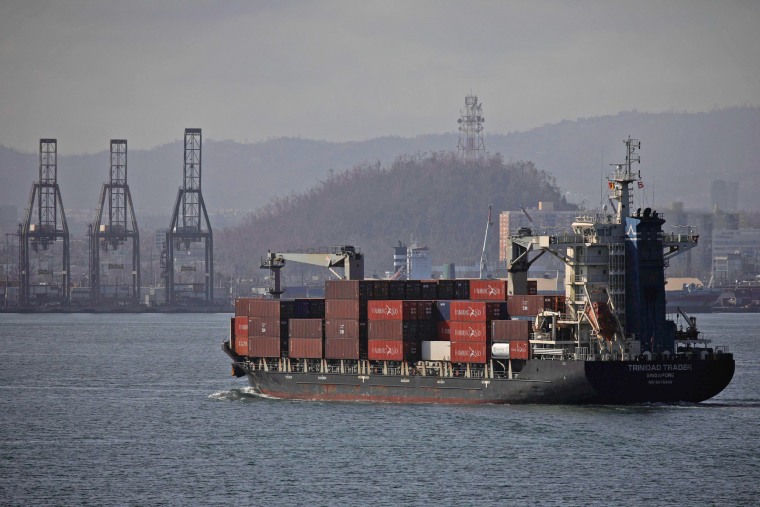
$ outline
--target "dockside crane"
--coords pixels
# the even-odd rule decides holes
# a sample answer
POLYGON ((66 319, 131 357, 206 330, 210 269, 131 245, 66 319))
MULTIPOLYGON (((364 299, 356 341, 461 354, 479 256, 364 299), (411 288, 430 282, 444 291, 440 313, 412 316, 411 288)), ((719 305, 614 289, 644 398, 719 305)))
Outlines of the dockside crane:
MULTIPOLYGON (((89 228, 90 246, 90 290, 91 302, 96 305, 108 299, 112 302, 131 302, 137 304, 139 300, 140 278, 140 266, 139 231, 127 179, 127 141, 123 139, 111 139, 110 144, 110 175, 109 182, 103 184, 95 221, 89 228), (102 281, 101 250, 105 253, 118 251, 127 241, 131 241, 131 265, 129 269, 130 284, 127 294, 121 294, 119 290, 120 286, 111 280, 107 287, 102 281)), ((125 270, 124 262, 109 262, 106 268, 111 272, 122 274, 125 270)))
POLYGON ((39 180, 33 184, 26 215, 19 231, 20 304, 24 306, 30 304, 67 303, 71 300, 69 232, 62 202, 60 188, 57 182, 57 139, 39 139, 39 180), (55 262, 59 249, 54 247, 60 240, 62 244, 60 265, 55 262))
POLYGON ((166 287, 167 304, 195 302, 202 300, 208 303, 213 302, 213 234, 201 189, 201 156, 202 136, 200 128, 185 128, 184 142, 183 186, 179 188, 161 260, 166 287), (200 252, 192 247, 199 243, 203 244, 203 262, 196 259, 200 252), (202 264, 203 273, 199 277, 197 264, 202 264), (177 266, 180 272, 179 279, 176 270, 177 266), (182 277, 193 279, 188 281, 182 277))

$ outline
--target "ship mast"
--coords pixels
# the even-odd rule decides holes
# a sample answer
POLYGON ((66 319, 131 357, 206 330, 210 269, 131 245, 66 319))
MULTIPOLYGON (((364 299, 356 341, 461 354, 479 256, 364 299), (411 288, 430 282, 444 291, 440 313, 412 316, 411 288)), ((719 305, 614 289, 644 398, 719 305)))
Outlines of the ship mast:
POLYGON ((632 172, 632 166, 633 162, 640 163, 640 157, 637 152, 641 147, 640 141, 629 136, 624 142, 626 146, 626 159, 624 164, 614 164, 615 170, 613 174, 608 180, 608 185, 611 191, 611 197, 617 201, 616 218, 618 223, 623 223, 626 218, 630 216, 630 212, 633 202, 633 194, 631 186, 632 182, 639 182, 639 187, 642 187, 640 172, 636 173, 632 172))

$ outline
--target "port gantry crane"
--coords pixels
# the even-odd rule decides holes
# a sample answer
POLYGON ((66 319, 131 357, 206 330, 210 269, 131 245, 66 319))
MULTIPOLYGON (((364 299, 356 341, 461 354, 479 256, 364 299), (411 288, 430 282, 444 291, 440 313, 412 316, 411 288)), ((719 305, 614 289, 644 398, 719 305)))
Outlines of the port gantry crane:
POLYGON ((70 263, 69 232, 62 202, 61 194, 57 179, 57 139, 39 139, 39 179, 33 185, 25 218, 19 229, 20 243, 19 247, 20 299, 21 305, 54 303, 67 304, 70 300, 70 263), (54 258, 58 252, 53 247, 60 239, 62 246, 60 270, 54 264, 54 258))
POLYGON ((281 286, 281 276, 280 271, 285 265, 286 261, 289 261, 312 265, 321 266, 327 268, 339 279, 352 280, 364 280, 364 255, 352 245, 334 246, 330 252, 268 252, 266 256, 261 259, 261 269, 270 269, 270 287, 268 292, 275 298, 279 298, 285 291, 281 286), (343 268, 343 274, 338 273, 334 268, 343 268))
MULTIPOLYGON (((91 302, 96 305, 103 302, 107 299, 111 302, 127 302, 139 303, 140 271, 139 233, 127 179, 127 140, 113 138, 110 142, 110 181, 103 185, 95 221, 89 228, 90 246, 90 274, 91 302), (131 239, 131 282, 126 294, 119 293, 120 285, 112 283, 107 286, 102 283, 101 249, 106 254, 109 249, 114 252, 131 239)), ((108 262, 107 270, 117 273, 123 273, 125 269, 123 261, 108 262)), ((121 276, 115 276, 111 281, 118 280, 121 276)))
POLYGON ((161 260, 165 282, 167 303, 171 305, 181 303, 196 302, 201 299, 208 303, 213 302, 213 235, 204 200, 201 191, 201 155, 202 137, 200 128, 186 128, 184 135, 184 151, 183 186, 179 188, 169 229, 166 234, 166 241, 161 260), (203 242, 203 271, 202 280, 199 279, 195 254, 191 246, 203 242), (176 269, 179 268, 180 276, 192 276, 192 281, 177 279, 176 269), (177 254, 183 251, 187 254, 185 258, 191 260, 183 264, 177 254))

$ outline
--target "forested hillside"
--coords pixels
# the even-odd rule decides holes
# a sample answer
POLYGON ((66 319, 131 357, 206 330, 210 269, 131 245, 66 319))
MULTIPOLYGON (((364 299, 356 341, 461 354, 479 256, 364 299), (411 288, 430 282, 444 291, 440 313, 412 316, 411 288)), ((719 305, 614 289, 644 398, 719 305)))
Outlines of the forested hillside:
MULTIPOLYGON (((495 210, 518 210, 520 206, 535 206, 538 201, 552 201, 558 209, 573 209, 565 201, 551 176, 528 162, 505 163, 500 155, 496 155, 479 164, 465 165, 452 153, 441 152, 424 157, 402 157, 386 168, 379 164, 357 166, 350 170, 333 174, 309 191, 276 199, 246 218, 241 225, 221 232, 217 235, 217 269, 229 272, 246 272, 267 250, 278 251, 346 244, 358 245, 366 255, 366 274, 379 273, 392 268, 392 247, 400 240, 408 243, 411 235, 430 248, 434 264, 479 259, 489 204, 493 204, 495 210)), ((497 259, 498 236, 495 229, 489 245, 489 258, 497 259)))

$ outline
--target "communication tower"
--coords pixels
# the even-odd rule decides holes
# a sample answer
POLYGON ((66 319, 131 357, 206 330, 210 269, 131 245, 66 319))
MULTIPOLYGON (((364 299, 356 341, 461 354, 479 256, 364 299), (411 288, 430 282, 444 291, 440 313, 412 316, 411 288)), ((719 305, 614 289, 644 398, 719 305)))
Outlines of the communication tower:
POLYGON ((20 228, 19 260, 20 282, 20 301, 22 305, 54 303, 68 303, 70 299, 70 262, 69 233, 57 179, 57 139, 40 139, 39 156, 39 181, 33 184, 25 219, 20 228))
POLYGON ((479 103, 477 96, 471 94, 466 96, 465 101, 465 109, 460 110, 459 127, 459 133, 458 151, 460 156, 465 163, 471 163, 482 158, 485 154, 485 149, 483 137, 483 124, 485 119, 482 115, 482 103, 479 103))
POLYGON ((166 296, 168 304, 191 303, 202 301, 213 302, 213 235, 201 190, 201 150, 202 142, 201 129, 193 129, 187 128, 184 135, 184 153, 183 186, 179 189, 169 229, 166 234, 166 242, 162 257, 162 265, 166 288, 166 296))
POLYGON ((91 301, 95 304, 108 301, 114 302, 123 301, 139 302, 140 272, 139 232, 127 179, 127 140, 110 140, 110 181, 103 184, 95 221, 90 227, 90 277, 91 301), (131 240, 131 263, 127 277, 122 245, 131 240), (101 259, 101 254, 107 259, 101 259), (106 261, 101 265, 102 260, 106 261))

